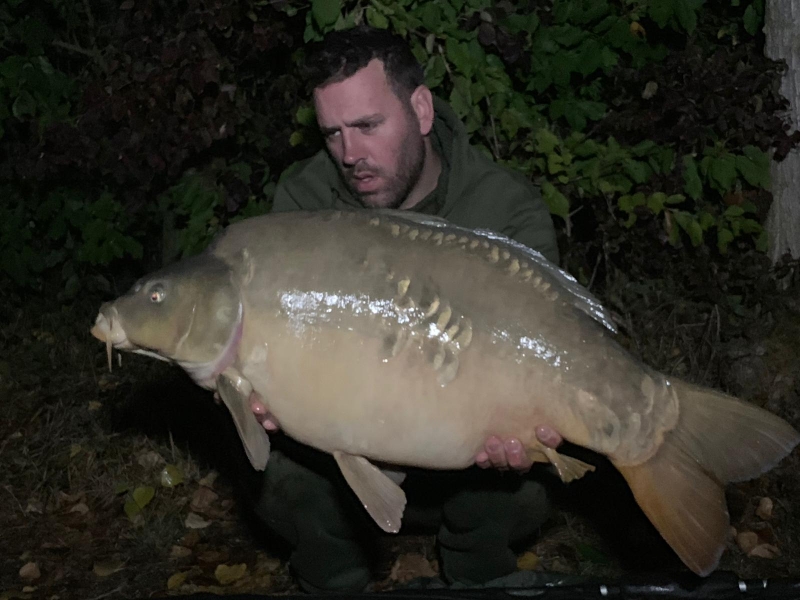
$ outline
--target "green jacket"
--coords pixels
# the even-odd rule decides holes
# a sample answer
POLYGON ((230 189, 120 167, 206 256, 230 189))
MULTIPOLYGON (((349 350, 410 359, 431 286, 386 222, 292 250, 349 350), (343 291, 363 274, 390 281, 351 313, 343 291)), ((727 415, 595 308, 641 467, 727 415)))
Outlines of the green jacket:
MULTIPOLYGON (((436 116, 431 138, 433 146, 442 159, 442 170, 435 190, 414 207, 413 211, 442 217, 456 225, 472 228, 486 228, 507 236, 540 252, 551 261, 558 263, 559 255, 552 219, 538 189, 521 174, 497 164, 469 144, 466 129, 449 106, 438 97, 434 101, 436 116)), ((337 168, 324 148, 302 164, 278 185, 273 204, 273 211, 363 208, 360 202, 351 194, 342 181, 337 168)))

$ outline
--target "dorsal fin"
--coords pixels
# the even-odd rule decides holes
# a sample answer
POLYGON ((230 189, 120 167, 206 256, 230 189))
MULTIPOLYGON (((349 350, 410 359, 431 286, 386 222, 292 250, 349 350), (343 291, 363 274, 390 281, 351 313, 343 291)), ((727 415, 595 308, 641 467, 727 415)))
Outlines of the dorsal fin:
POLYGON ((574 306, 616 334, 617 330, 610 313, 593 294, 576 280, 573 276, 546 258, 539 252, 502 234, 486 229, 472 229, 455 225, 443 218, 405 210, 389 209, 371 209, 368 213, 386 217, 395 222, 403 221, 407 223, 442 229, 447 232, 456 233, 489 240, 501 248, 513 253, 519 258, 524 258, 532 262, 545 274, 551 276, 555 283, 559 285, 574 306))

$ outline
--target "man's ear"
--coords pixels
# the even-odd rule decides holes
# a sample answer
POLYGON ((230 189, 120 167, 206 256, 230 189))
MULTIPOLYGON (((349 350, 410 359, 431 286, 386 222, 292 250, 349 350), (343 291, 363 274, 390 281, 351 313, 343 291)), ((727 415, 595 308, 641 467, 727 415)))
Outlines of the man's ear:
POLYGON ((432 94, 429 88, 425 85, 421 85, 413 92, 410 98, 410 103, 418 119, 420 128, 420 133, 424 136, 428 134, 432 128, 435 114, 434 111, 432 94))

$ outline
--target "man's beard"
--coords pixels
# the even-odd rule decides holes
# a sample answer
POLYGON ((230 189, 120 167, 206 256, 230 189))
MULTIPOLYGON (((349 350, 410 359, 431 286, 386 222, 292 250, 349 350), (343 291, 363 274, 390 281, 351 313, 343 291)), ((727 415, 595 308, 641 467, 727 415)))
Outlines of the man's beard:
POLYGON ((390 177, 381 169, 355 167, 343 173, 343 177, 352 194, 368 207, 396 209, 402 205, 419 181, 424 165, 426 157, 426 150, 423 138, 418 131, 412 130, 405 136, 401 148, 396 175, 390 177), (368 173, 382 178, 385 182, 385 187, 375 192, 362 193, 358 191, 352 183, 352 177, 357 174, 368 173))

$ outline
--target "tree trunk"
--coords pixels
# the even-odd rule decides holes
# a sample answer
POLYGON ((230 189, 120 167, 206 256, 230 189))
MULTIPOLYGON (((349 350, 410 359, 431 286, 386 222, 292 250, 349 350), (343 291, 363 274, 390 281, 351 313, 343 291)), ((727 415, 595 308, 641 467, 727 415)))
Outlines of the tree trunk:
MULTIPOLYGON (((768 215, 766 224, 769 235, 769 256, 774 262, 788 252, 794 258, 800 257, 800 151, 796 148, 780 163, 772 162, 771 171, 773 202, 768 215)), ((788 67, 783 79, 780 91, 789 101, 792 129, 800 128, 800 0, 765 0, 765 28, 766 40, 765 55, 774 60, 785 60, 788 67)))

